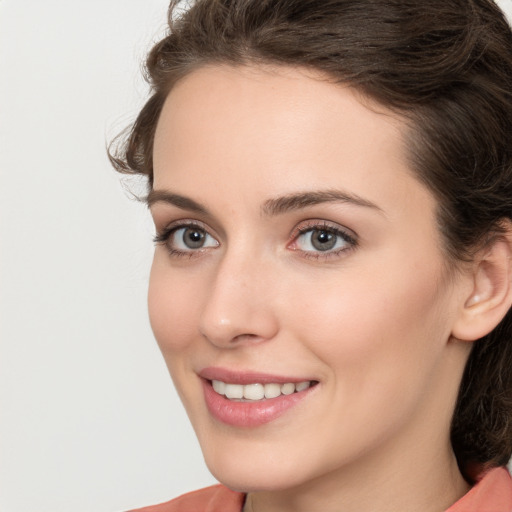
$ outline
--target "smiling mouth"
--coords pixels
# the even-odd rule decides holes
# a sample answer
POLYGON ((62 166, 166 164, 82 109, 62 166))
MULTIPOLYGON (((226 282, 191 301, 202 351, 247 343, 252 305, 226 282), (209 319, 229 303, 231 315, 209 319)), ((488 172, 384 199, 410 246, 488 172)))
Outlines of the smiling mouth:
POLYGON ((205 368, 199 374, 203 385, 205 404, 211 416, 222 423, 238 428, 255 428, 275 420, 289 411, 299 404, 309 400, 317 394, 315 388, 319 387, 319 381, 273 375, 256 372, 235 372, 219 368, 205 368))
POLYGON ((239 384, 225 382, 218 380, 211 380, 210 382, 215 392, 220 395, 232 401, 247 402, 253 402, 276 398, 284 395, 285 396, 304 391, 318 384, 318 381, 307 381, 282 383, 261 383, 239 384))

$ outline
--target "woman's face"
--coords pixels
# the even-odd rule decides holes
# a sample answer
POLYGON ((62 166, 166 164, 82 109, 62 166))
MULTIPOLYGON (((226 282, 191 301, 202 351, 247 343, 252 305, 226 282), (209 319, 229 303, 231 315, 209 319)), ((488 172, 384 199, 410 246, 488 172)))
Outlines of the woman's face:
POLYGON ((435 218, 435 199, 411 174, 405 154, 402 121, 382 109, 369 108, 351 88, 335 85, 299 70, 211 66, 196 70, 177 84, 168 97, 157 127, 154 151, 154 190, 149 199, 158 237, 151 275, 148 303, 152 327, 171 374, 201 444, 209 468, 218 479, 232 487, 243 490, 292 488, 326 475, 351 474, 384 464, 389 469, 438 446, 448 450, 449 425, 463 364, 449 336, 466 288, 447 270, 435 218))

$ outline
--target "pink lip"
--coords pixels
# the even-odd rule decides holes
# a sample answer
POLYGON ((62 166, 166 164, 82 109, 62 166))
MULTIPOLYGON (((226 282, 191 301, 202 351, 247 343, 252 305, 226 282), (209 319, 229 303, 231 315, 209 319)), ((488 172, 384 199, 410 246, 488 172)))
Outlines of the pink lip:
POLYGON ((200 372, 207 409, 214 418, 223 423, 238 427, 257 427, 275 420, 309 396, 316 386, 311 387, 303 391, 270 399, 264 399, 260 401, 248 402, 232 401, 214 391, 210 380, 218 380, 235 384, 299 382, 312 379, 283 377, 251 372, 240 373, 218 368, 206 368, 200 372))
POLYGON ((292 382, 296 383, 315 379, 307 377, 282 376, 265 373, 249 371, 233 371, 228 369, 217 367, 206 367, 199 372, 199 376, 208 380, 219 380, 225 382, 242 385, 256 383, 266 384, 269 383, 275 383, 282 384, 292 382))

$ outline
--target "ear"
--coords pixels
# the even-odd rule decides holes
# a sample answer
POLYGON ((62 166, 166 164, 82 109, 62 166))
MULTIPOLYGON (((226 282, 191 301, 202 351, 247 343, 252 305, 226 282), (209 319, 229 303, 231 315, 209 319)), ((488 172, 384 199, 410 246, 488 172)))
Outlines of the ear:
POLYGON ((452 335, 459 340, 472 341, 479 339, 491 332, 502 320, 512 304, 512 225, 508 221, 505 234, 498 236, 481 250, 475 258, 469 277, 471 281, 471 293, 463 298, 463 304, 452 330, 452 335))

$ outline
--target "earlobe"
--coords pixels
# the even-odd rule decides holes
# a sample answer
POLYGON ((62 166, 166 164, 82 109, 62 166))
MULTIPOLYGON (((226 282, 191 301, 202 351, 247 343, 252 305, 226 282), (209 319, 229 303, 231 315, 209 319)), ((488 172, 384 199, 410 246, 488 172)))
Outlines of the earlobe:
POLYGON ((484 248, 480 252, 476 257, 470 276, 472 285, 471 293, 465 299, 459 315, 452 329, 452 335, 459 340, 468 341, 474 341, 490 333, 502 320, 512 304, 512 230, 510 225, 506 233, 496 238, 484 248))

